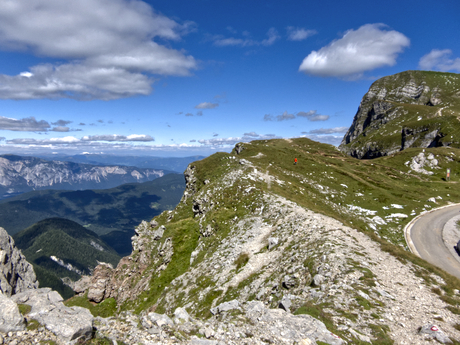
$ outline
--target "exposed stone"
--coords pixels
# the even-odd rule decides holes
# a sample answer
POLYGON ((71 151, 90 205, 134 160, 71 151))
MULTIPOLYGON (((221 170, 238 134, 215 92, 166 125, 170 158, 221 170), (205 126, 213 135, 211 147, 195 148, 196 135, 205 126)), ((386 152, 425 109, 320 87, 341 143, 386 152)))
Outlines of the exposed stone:
MULTIPOLYGON (((373 83, 362 99, 357 112, 349 129, 345 135, 339 147, 340 150, 354 157, 361 159, 373 158, 390 155, 410 147, 430 147, 447 146, 452 144, 452 140, 447 139, 456 133, 448 133, 449 129, 442 128, 436 117, 443 116, 442 109, 434 105, 441 105, 450 95, 444 89, 446 84, 444 78, 434 79, 428 77, 429 72, 419 71, 407 71, 382 78, 373 83), (428 115, 424 115, 423 120, 433 118, 433 122, 420 124, 417 122, 423 118, 411 112, 411 105, 427 106, 425 110, 428 115), (395 133, 393 127, 400 126, 401 130, 395 133), (381 135, 386 135, 388 140, 381 140, 381 135)), ((454 75, 448 75, 453 80, 457 79, 454 83, 458 83, 458 77, 454 75)))
POLYGON ((233 301, 225 302, 223 303, 214 308, 211 309, 211 313, 215 315, 219 313, 225 312, 230 310, 239 309, 239 304, 238 300, 231 300, 233 301))
POLYGON ((274 246, 278 245, 279 242, 279 238, 273 237, 269 237, 268 240, 268 249, 271 250, 274 246))
POLYGON ((15 247, 13 238, 9 236, 5 229, 0 227, 0 292, 3 292, 6 296, 10 296, 16 293, 29 289, 33 289, 38 287, 38 283, 32 265, 26 261, 26 259, 19 249, 15 247))
POLYGON ((73 290, 74 290, 76 294, 81 294, 85 292, 90 286, 92 278, 91 276, 82 276, 80 279, 73 284, 73 290))
POLYGON ((62 303, 63 299, 56 291, 53 291, 49 288, 40 288, 42 289, 27 290, 10 297, 14 302, 19 303, 26 304, 32 307, 30 313, 27 314, 27 318, 36 320, 63 341, 68 344, 76 344, 77 342, 89 340, 92 336, 92 327, 93 317, 87 308, 75 307, 67 307, 62 303))
POLYGON ((25 329, 25 325, 23 317, 19 311, 17 304, 5 295, 0 292, 0 332, 6 333, 10 332, 21 331, 25 329))
POLYGON ((426 325, 422 326, 419 332, 421 334, 427 335, 432 338, 435 339, 441 343, 446 344, 452 343, 452 341, 446 335, 437 325, 431 324, 424 324, 426 325))

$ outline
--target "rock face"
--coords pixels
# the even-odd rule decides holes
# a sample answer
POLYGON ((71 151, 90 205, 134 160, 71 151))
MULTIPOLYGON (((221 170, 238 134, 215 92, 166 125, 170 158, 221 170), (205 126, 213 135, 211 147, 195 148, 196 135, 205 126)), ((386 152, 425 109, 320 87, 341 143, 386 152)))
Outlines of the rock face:
POLYGON ((27 289, 34 289, 38 287, 38 283, 32 265, 27 262, 23 254, 14 246, 14 241, 3 228, 0 227, 0 292, 8 296, 21 292, 27 289))
POLYGON ((460 74, 418 71, 407 71, 398 74, 382 78, 373 83, 361 102, 352 124, 344 137, 340 146, 340 150, 356 158, 374 158, 389 155, 411 147, 424 147, 450 146, 459 147, 458 132, 460 125, 457 119, 460 102, 460 74))
POLYGON ((160 170, 120 166, 98 166, 68 162, 58 161, 49 161, 32 157, 23 157, 11 155, 4 155, 0 157, 0 196, 3 195, 7 196, 39 189, 61 189, 76 190, 97 188, 99 189, 115 187, 124 183, 139 182, 144 182, 153 180, 164 175, 164 171, 160 170))
POLYGON ((25 325, 24 318, 19 311, 17 304, 13 302, 10 298, 1 293, 0 294, 0 332, 6 333, 11 332, 17 331, 21 331, 25 329, 25 325))
POLYGON ((41 289, 27 290, 13 296, 11 300, 16 303, 25 304, 31 306, 31 311, 27 314, 27 318, 36 320, 50 331, 54 333, 58 338, 66 344, 73 344, 91 339, 92 335, 92 327, 93 317, 87 308, 75 307, 67 307, 62 303, 63 299, 56 291, 53 291, 49 288, 43 288, 41 289))

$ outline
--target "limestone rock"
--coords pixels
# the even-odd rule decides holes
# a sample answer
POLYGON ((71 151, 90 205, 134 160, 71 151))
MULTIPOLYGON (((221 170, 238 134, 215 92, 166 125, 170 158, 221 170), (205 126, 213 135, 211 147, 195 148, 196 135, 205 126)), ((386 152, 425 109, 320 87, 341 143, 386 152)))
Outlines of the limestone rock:
POLYGON ((426 325, 422 326, 419 332, 421 334, 427 335, 432 338, 437 340, 438 341, 443 344, 448 344, 452 343, 452 342, 446 335, 437 325, 431 324, 424 324, 426 325))
POLYGON ((5 229, 0 227, 0 291, 9 296, 27 289, 34 289, 38 287, 38 283, 32 265, 28 262, 27 262, 25 257, 20 250, 15 247, 14 242, 11 236, 9 236, 5 229))
POLYGON ((184 322, 189 322, 190 320, 190 316, 184 308, 178 307, 174 312, 174 323, 177 324, 184 322))
POLYGON ((0 332, 6 333, 11 332, 24 330, 25 328, 24 318, 19 311, 17 304, 5 295, 0 292, 0 332))
POLYGON ((93 326, 92 328, 93 317, 87 308, 75 307, 67 307, 62 303, 63 299, 56 291, 53 291, 49 288, 40 288, 42 289, 27 290, 20 293, 16 294, 11 298, 14 302, 19 303, 26 304, 32 307, 31 311, 27 315, 27 319, 35 319, 47 329, 52 332, 60 339, 67 344, 73 344, 91 339, 93 326))
POLYGON ((279 242, 279 238, 273 237, 269 237, 268 240, 268 249, 270 250, 277 245, 278 245, 279 242))
POLYGON ((88 299, 97 303, 101 302, 105 298, 107 298, 110 292, 105 290, 107 290, 107 286, 113 270, 109 266, 104 264, 100 264, 94 269, 92 277, 91 282, 88 289, 88 299))
POLYGON ((211 313, 214 315, 231 310, 237 309, 241 309, 239 308, 240 306, 238 300, 231 300, 233 301, 225 302, 223 303, 214 308, 211 309, 211 313))
POLYGON ((90 276, 82 276, 80 279, 73 284, 73 289, 77 295, 85 292, 90 286, 92 277, 90 276))
POLYGON ((444 116, 442 105, 458 101, 451 97, 451 89, 455 89, 460 82, 458 75, 447 73, 436 78, 432 78, 430 72, 420 71, 407 71, 382 78, 374 82, 362 99, 357 112, 350 127, 345 135, 339 148, 344 153, 360 159, 367 159, 390 155, 410 147, 431 147, 448 146, 453 144, 452 134, 455 138, 456 129, 443 129, 436 119, 440 116, 444 116), (423 116, 412 110, 413 105, 425 106, 423 116), (452 80, 452 86, 446 86, 444 77, 452 80), (399 127, 398 132, 393 129, 399 127), (381 140, 384 135, 386 140, 381 140))

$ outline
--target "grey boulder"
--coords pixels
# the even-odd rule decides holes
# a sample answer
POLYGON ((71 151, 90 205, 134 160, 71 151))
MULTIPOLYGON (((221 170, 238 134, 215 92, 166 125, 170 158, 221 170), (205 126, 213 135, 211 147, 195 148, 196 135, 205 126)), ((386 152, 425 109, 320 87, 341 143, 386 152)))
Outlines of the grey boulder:
POLYGON ((0 332, 5 333, 19 331, 25 330, 25 324, 24 319, 19 310, 17 304, 5 295, 0 292, 0 332))
POLYGON ((40 288, 42 289, 28 290, 15 295, 11 298, 14 302, 19 303, 26 304, 32 307, 31 312, 26 316, 30 319, 35 319, 53 333, 65 343, 73 345, 80 341, 85 341, 91 339, 93 327, 93 317, 88 309, 77 307, 68 307, 63 304, 63 300, 59 293, 48 288, 40 288))

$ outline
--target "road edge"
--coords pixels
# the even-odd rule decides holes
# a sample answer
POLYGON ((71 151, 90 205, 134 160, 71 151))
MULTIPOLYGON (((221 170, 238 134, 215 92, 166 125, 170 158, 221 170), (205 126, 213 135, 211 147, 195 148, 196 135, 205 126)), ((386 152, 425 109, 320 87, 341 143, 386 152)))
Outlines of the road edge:
POLYGON ((411 252, 419 257, 421 257, 416 248, 411 238, 410 232, 414 223, 420 218, 425 215, 432 212, 445 208, 456 206, 460 206, 460 203, 454 203, 456 204, 451 204, 432 209, 428 211, 425 211, 421 213, 417 216, 412 219, 404 228, 404 236, 408 247, 411 252))

